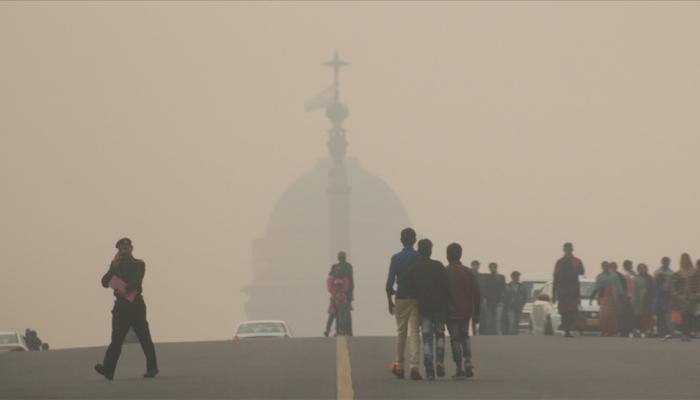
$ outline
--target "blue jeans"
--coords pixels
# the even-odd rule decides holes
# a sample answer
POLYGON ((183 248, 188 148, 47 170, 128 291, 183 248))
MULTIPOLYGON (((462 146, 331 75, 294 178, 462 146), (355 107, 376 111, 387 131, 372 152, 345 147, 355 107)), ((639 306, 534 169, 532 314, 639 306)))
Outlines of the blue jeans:
POLYGON ((503 309, 503 305, 500 303, 494 303, 496 302, 488 303, 487 301, 486 308, 486 321, 487 325, 486 332, 489 335, 498 335, 503 334, 502 329, 503 309))
MULTIPOLYGON (((489 318, 489 313, 486 309, 486 299, 482 297, 481 302, 481 306, 484 311, 481 316, 478 326, 478 335, 488 335, 489 323, 488 316, 489 318)), ((476 331, 474 334, 477 335, 476 331)))
POLYGON ((433 346, 435 351, 435 363, 440 366, 444 365, 445 333, 445 320, 425 317, 421 317, 421 325, 423 345, 424 363, 426 374, 430 376, 434 376, 434 367, 433 346))
POLYGON ((504 326, 503 333, 505 335, 519 335, 519 326, 522 313, 520 310, 516 310, 510 309, 505 312, 507 324, 504 326))
POLYGON ((463 365, 468 368, 473 366, 471 358, 472 358, 470 339, 468 332, 470 321, 469 317, 466 319, 450 319, 447 321, 447 325, 450 335, 451 346, 453 355, 453 359, 458 368, 463 365))

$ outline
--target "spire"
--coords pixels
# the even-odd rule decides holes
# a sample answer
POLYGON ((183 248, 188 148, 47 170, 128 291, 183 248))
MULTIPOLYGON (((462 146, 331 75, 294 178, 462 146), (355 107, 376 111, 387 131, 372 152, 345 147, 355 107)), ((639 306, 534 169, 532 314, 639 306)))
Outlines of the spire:
POLYGON ((329 139, 327 144, 332 160, 332 165, 329 170, 329 178, 327 192, 329 196, 330 218, 330 258, 340 251, 350 252, 349 225, 349 198, 350 188, 348 180, 348 175, 344 161, 346 156, 347 142, 342 124, 349 114, 348 107, 340 101, 339 73, 341 68, 350 64, 341 59, 335 49, 333 59, 323 64, 333 69, 333 88, 332 92, 333 98, 326 105, 326 115, 333 125, 329 130, 329 139))
POLYGON ((338 103, 340 95, 339 82, 339 76, 340 68, 350 65, 350 63, 343 60, 339 57, 337 49, 334 51, 334 55, 333 59, 322 64, 333 68, 334 76, 334 103, 338 103))
POLYGON ((329 61, 322 64, 333 68, 333 101, 329 102, 326 107, 326 115, 333 125, 329 131, 329 136, 328 146, 332 159, 337 163, 342 163, 346 154, 347 142, 345 136, 345 131, 342 125, 344 120, 348 117, 349 113, 348 107, 340 101, 340 87, 339 78, 340 68, 349 65, 350 63, 341 59, 338 54, 338 50, 335 50, 333 58, 329 61))

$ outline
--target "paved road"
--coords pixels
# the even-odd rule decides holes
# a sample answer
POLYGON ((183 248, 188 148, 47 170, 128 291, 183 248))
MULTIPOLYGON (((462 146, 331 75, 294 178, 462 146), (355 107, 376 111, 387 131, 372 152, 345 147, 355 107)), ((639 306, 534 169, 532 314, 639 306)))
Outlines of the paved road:
MULTIPOLYGON (((104 348, 93 348, 27 353, 0 354, 0 398, 258 398, 332 399, 337 397, 338 375, 348 374, 356 399, 375 398, 561 398, 700 399, 700 341, 685 343, 674 341, 663 343, 650 339, 612 339, 592 337, 565 339, 561 337, 521 336, 517 337, 474 337, 475 379, 468 381, 443 380, 432 382, 400 381, 389 375, 387 366, 392 357, 394 340, 390 338, 350 338, 347 344, 350 369, 338 368, 337 344, 334 339, 296 339, 288 341, 211 342, 159 344, 157 349, 162 372, 156 380, 143 380, 144 360, 138 345, 125 345, 115 381, 106 381, 92 371, 92 365, 102 357, 104 348)), ((453 372, 448 361, 448 374, 453 372)))
MULTIPOLYGON (((513 398, 648 399, 700 399, 700 343, 662 342, 652 339, 633 339, 589 337, 567 339, 562 337, 520 336, 516 337, 473 337, 475 377, 468 381, 453 381, 415 382, 392 379, 376 371, 386 367, 392 354, 391 343, 385 338, 372 338, 351 341, 349 346, 352 365, 353 383, 356 399, 381 398, 406 398, 417 399, 432 398, 509 399, 513 398)), ((453 363, 447 362, 449 376, 454 373, 453 363)), ((447 360, 452 360, 448 345, 447 360)))
POLYGON ((335 365, 336 344, 333 339, 302 339, 290 341, 259 340, 246 342, 212 342, 155 344, 161 373, 156 379, 144 380, 141 375, 145 372, 145 359, 138 344, 124 346, 114 381, 108 381, 94 372, 93 365, 102 359, 105 348, 93 348, 23 353, 0 354, 0 398, 55 398, 102 399, 173 398, 179 399, 252 398, 264 399, 283 398, 328 399, 336 397, 336 380, 335 365))

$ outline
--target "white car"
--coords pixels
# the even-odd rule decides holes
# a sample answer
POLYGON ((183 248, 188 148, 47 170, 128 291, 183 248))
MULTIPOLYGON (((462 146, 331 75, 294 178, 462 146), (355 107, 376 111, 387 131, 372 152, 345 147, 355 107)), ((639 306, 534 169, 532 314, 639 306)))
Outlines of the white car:
POLYGON ((519 331, 522 333, 533 333, 533 329, 531 319, 532 308, 537 296, 545 285, 548 283, 548 279, 541 277, 537 277, 527 276, 526 279, 522 280, 522 284, 526 286, 528 290, 528 302, 524 305, 519 322, 519 331))
MULTIPOLYGON (((556 304, 552 304, 553 292, 553 282, 550 281, 543 286, 532 306, 530 317, 533 333, 548 335, 552 335, 556 332, 560 332, 561 318, 556 304)), ((576 329, 582 332, 599 332, 599 317, 600 309, 596 299, 591 302, 588 300, 595 289, 595 280, 591 279, 584 278, 580 279, 581 302, 579 310, 583 313, 583 317, 576 329)))
POLYGON ((291 332, 286 322, 281 320, 258 320, 254 321, 249 321, 241 322, 238 326, 233 341, 237 341, 245 339, 276 338, 281 339, 290 339, 292 336, 291 332))
POLYGON ((0 352, 21 351, 28 351, 28 348, 23 337, 19 334, 15 332, 0 332, 0 352))

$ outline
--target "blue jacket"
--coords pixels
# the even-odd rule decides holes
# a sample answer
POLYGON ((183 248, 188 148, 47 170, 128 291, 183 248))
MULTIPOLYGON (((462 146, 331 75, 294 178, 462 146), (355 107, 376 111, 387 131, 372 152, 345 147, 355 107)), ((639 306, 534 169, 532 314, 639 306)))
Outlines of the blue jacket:
POLYGON ((395 294, 397 299, 416 298, 415 289, 413 286, 409 272, 417 258, 417 253, 413 248, 407 247, 401 251, 393 255, 391 259, 386 285, 386 291, 390 296, 395 294), (396 290, 394 290, 394 284, 396 284, 396 290))

